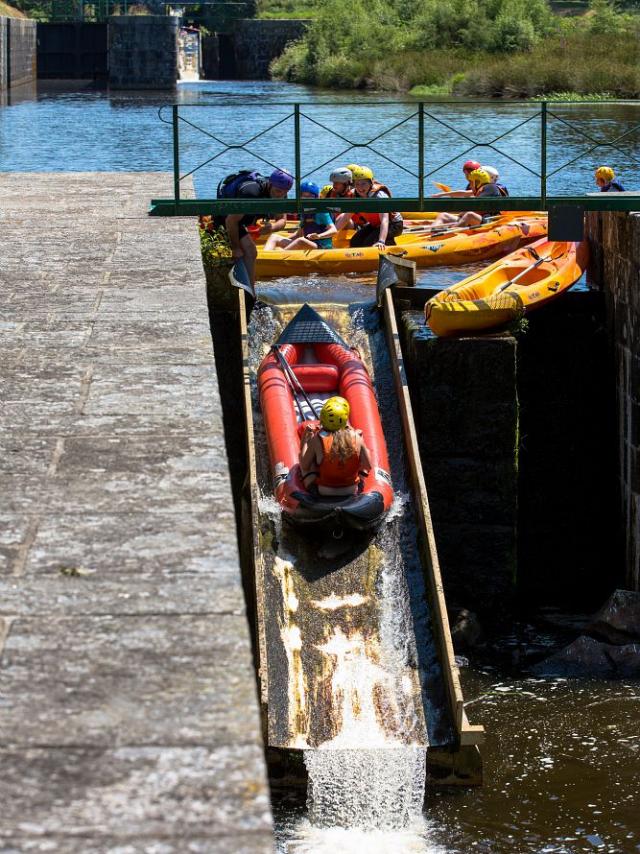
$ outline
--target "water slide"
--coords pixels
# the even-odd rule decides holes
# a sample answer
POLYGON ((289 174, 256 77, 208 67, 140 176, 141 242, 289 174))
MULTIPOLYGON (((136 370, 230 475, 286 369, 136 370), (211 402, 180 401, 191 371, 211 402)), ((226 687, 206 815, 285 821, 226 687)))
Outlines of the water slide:
MULTIPOLYGON (((484 731, 467 720, 452 647, 436 549, 399 342, 392 289, 382 292, 382 306, 326 303, 313 306, 347 342, 358 347, 374 382, 389 452, 395 499, 391 512, 374 537, 310 540, 282 521, 280 508, 272 496, 271 474, 256 387, 256 368, 279 333, 300 308, 300 304, 259 304, 246 324, 244 311, 240 312, 243 349, 245 414, 247 426, 258 678, 267 747, 284 755, 299 754, 304 758, 310 805, 327 822, 345 822, 344 811, 360 814, 367 792, 368 780, 385 775, 386 812, 400 820, 423 797, 426 778, 448 783, 477 784, 481 781, 480 743, 484 731)), ((237 292, 243 306, 244 292, 237 292)))

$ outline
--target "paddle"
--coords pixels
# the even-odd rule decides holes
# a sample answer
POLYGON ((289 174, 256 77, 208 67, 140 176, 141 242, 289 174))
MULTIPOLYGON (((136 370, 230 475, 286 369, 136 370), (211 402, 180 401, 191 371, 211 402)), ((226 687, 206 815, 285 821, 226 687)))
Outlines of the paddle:
POLYGON ((493 293, 496 294, 504 292, 507 288, 514 284, 519 280, 527 273, 541 265, 541 264, 552 260, 556 260, 566 252, 560 245, 560 250, 554 254, 554 250, 546 257, 540 257, 534 248, 529 248, 529 252, 537 259, 535 262, 515 276, 514 278, 495 289, 493 293))
POLYGON ((435 181, 433 181, 433 183, 437 188, 446 193, 451 192, 451 188, 449 185, 435 181))
POLYGON ((289 383, 301 417, 302 421, 307 420, 298 397, 299 392, 304 398, 314 418, 318 420, 318 415, 311 401, 295 373, 279 349, 278 345, 272 345, 272 350, 275 354, 289 383), (296 385, 298 389, 296 392, 296 385))
POLYGON ((502 218, 499 216, 493 216, 476 225, 464 226, 453 226, 450 228, 437 227, 434 231, 433 226, 429 229, 425 229, 425 236, 438 236, 463 231, 473 230, 482 228, 488 224, 502 218))

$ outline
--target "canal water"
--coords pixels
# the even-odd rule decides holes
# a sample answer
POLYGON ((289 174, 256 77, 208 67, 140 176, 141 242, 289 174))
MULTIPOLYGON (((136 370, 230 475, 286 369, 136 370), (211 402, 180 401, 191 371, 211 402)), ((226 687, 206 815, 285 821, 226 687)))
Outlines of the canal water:
MULTIPOLYGON (((213 197, 220 178, 239 167, 268 169, 273 164, 295 171, 293 102, 304 102, 300 120, 302 173, 324 185, 331 167, 349 162, 367 162, 396 195, 417 195, 418 133, 416 102, 375 93, 317 91, 305 86, 266 81, 234 82, 206 81, 179 84, 176 97, 184 122, 180 123, 181 175, 192 173, 199 197, 213 197), (245 143, 245 150, 225 151, 225 145, 245 143)), ((173 95, 69 89, 53 81, 40 81, 39 89, 12 93, 9 106, 0 109, 0 171, 103 171, 172 170, 172 127, 159 119, 158 110, 168 122, 173 95)), ((541 164, 540 104, 496 102, 490 104, 434 103, 425 108, 425 170, 430 173, 424 192, 437 191, 431 180, 461 186, 461 163, 470 157, 497 167, 514 196, 538 193, 541 164)), ((627 187, 633 189, 640 142, 640 104, 549 104, 548 151, 549 194, 571 195, 594 191, 593 168, 603 162, 612 164, 627 187), (615 148, 603 145, 623 136, 615 148)))
MULTIPOLYGON (((425 812, 412 811, 406 827, 388 827, 375 808, 327 828, 317 811, 290 797, 275 802, 278 851, 292 854, 331 852, 466 854, 473 851, 489 854, 576 854, 580 852, 640 852, 640 685, 636 682, 601 683, 594 681, 531 678, 526 665, 567 638, 538 613, 477 654, 471 662, 461 658, 461 676, 470 719, 485 724, 488 738, 483 748, 485 787, 455 791, 427 790, 425 812)), ((248 153, 222 154, 224 144, 250 140, 246 149, 272 163, 294 169, 291 109, 271 102, 307 102, 302 120, 303 170, 323 184, 331 164, 365 161, 398 193, 415 194, 416 178, 399 167, 417 163, 414 105, 385 95, 319 92, 304 87, 268 82, 204 82, 181 85, 176 96, 190 125, 181 125, 182 173, 193 172, 197 195, 210 198, 220 177, 239 167, 259 167, 248 153), (348 146, 367 141, 396 125, 372 144, 377 154, 348 146)), ((0 171, 170 171, 172 164, 172 129, 157 117, 168 98, 146 93, 110 93, 50 84, 34 92, 12 93, 8 104, 0 108, 0 171)), ((489 106, 433 104, 425 124, 428 165, 433 179, 459 185, 461 162, 470 156, 497 166, 514 194, 536 192, 540 162, 540 129, 535 117, 537 104, 495 104, 489 106), (493 147, 473 148, 473 142, 490 142, 493 147)), ((639 104, 615 105, 552 106, 550 170, 568 164, 550 181, 549 192, 568 194, 592 190, 592 168, 604 161, 613 165, 629 188, 634 188, 634 164, 638 149, 639 104), (619 149, 601 148, 585 154, 592 145, 570 123, 600 142, 627 134, 619 149)), ((370 282, 346 277, 336 280, 276 281, 262 287, 263 298, 274 301, 337 301, 369 307, 374 299, 370 282)), ((429 270, 423 280, 436 287, 451 284, 462 275, 456 270, 429 270)), ((373 772, 368 793, 374 806, 381 795, 373 772)), ((327 769, 316 770, 320 780, 327 769)))

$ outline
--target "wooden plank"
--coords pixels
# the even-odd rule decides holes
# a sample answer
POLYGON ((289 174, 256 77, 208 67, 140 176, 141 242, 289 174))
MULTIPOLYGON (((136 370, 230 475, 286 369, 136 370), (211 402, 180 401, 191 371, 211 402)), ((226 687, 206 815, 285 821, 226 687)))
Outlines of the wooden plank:
POLYGON ((253 567, 255 590, 255 619, 257 639, 256 651, 258 659, 256 663, 259 680, 261 704, 266 705, 268 696, 268 669, 266 663, 265 604, 264 587, 264 563, 260 539, 260 528, 258 508, 258 488, 256 470, 256 464, 250 371, 249 366, 249 348, 245 291, 237 288, 237 306, 242 358, 243 384, 243 400, 245 416, 247 446, 246 451, 247 466, 246 495, 250 512, 251 534, 253 541, 253 567))
POLYGON ((419 452, 419 448, 399 336, 391 290, 387 289, 384 293, 383 307, 386 333, 402 424, 408 465, 414 496, 414 503, 422 544, 421 552, 430 595, 433 621, 440 660, 446 685, 451 714, 459 743, 477 743, 482 737, 483 727, 469 727, 464 710, 464 701, 454 654, 444 593, 426 487, 419 452))

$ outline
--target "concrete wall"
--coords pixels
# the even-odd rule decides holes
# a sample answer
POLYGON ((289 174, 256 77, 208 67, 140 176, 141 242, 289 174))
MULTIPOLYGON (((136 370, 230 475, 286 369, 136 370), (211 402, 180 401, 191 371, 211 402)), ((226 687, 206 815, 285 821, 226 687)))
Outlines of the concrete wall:
POLYGON ((172 89, 176 83, 178 71, 178 34, 179 22, 176 17, 166 16, 112 16, 109 20, 109 86, 114 89, 172 89))
POLYGON ((607 314, 607 327, 615 369, 618 427, 618 462, 617 467, 621 496, 626 584, 631 589, 640 590, 640 214, 594 212, 587 215, 587 232, 592 248, 592 263, 591 274, 594 284, 604 291, 607 314))
POLYGON ((60 23, 39 23, 37 28, 38 42, 38 78, 57 79, 106 79, 108 71, 107 52, 107 24, 76 21, 60 23))
POLYGON ((0 92, 5 91, 8 87, 8 18, 4 17, 0 17, 0 92))
POLYGON ((269 66, 272 60, 281 55, 288 43, 299 39, 305 32, 309 22, 305 20, 242 19, 237 21, 233 36, 234 40, 237 77, 241 79, 269 79, 269 66))
POLYGON ((616 546, 615 424, 612 381, 604 323, 604 299, 597 292, 573 292, 530 315, 527 332, 463 339, 437 339, 425 327, 422 313, 408 312, 403 315, 403 343, 424 468, 447 597, 452 602, 494 617, 516 600, 588 609, 596 607, 621 579, 621 558, 616 546))
POLYGON ((36 22, 31 20, 1 17, 0 22, 0 91, 4 91, 11 87, 23 85, 36 80, 36 22))

